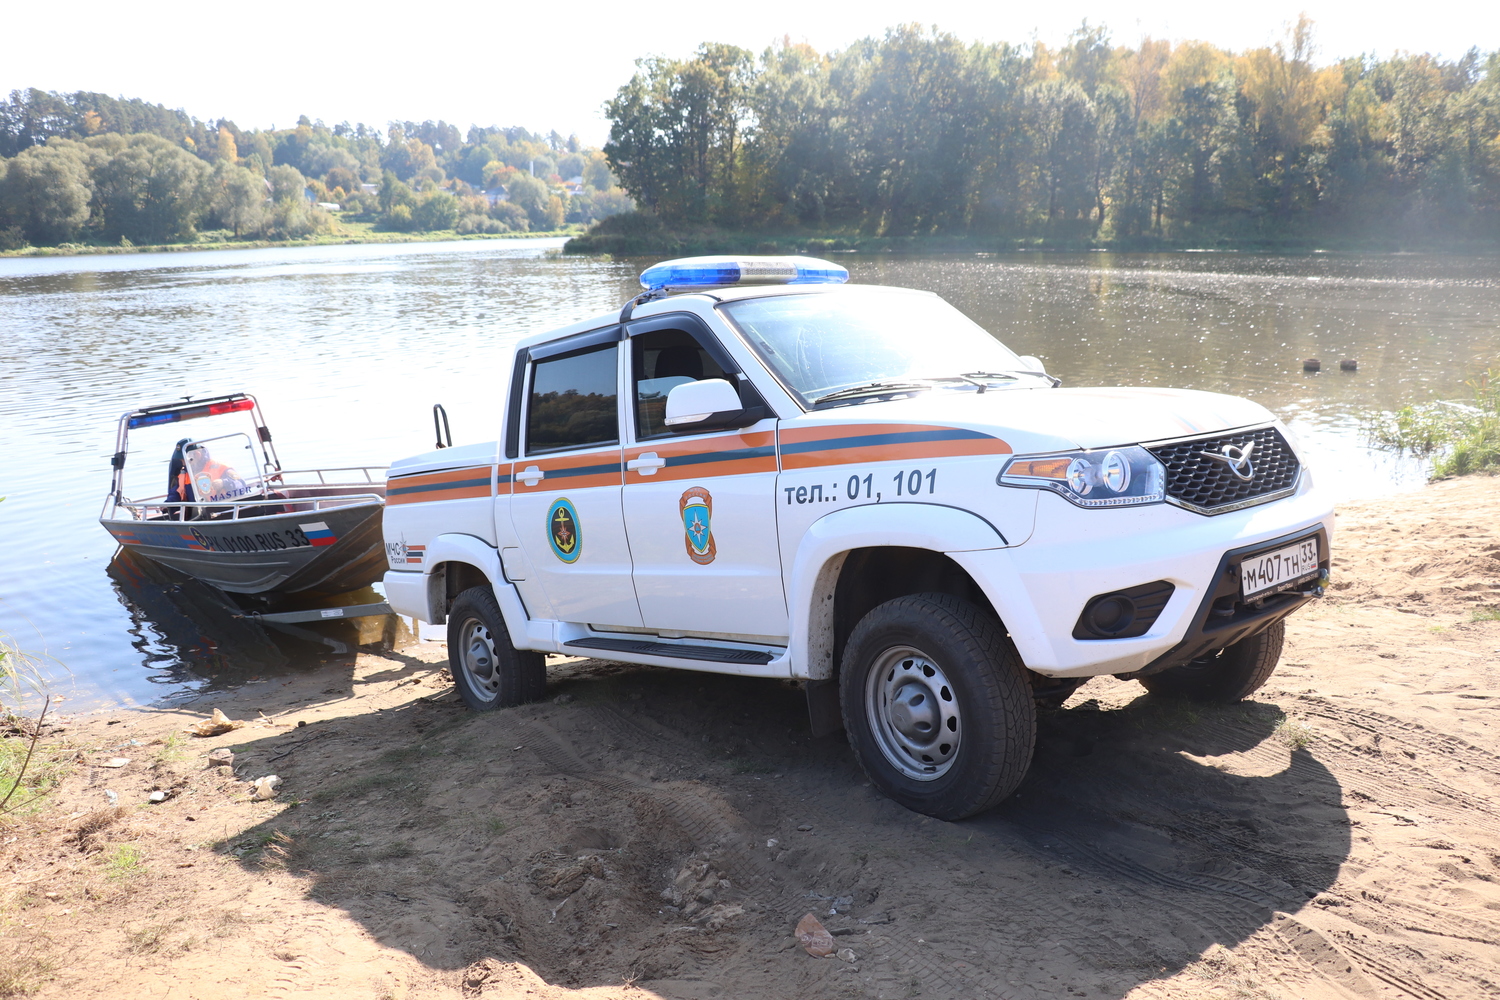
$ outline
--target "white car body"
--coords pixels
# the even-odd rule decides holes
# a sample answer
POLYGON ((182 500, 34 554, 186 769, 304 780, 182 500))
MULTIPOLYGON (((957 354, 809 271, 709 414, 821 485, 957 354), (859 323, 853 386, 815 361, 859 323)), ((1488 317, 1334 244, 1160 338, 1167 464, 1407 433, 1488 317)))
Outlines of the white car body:
POLYGON ((1310 580, 1258 602, 1240 599, 1235 568, 1240 555, 1316 535, 1318 563, 1327 570, 1333 507, 1283 438, 1290 485, 1211 515, 1169 501, 1101 509, 1077 506, 1054 490, 998 484, 1012 457, 1183 441, 1220 450, 1260 431, 1271 445, 1284 430, 1271 412, 1249 400, 1207 392, 1143 388, 1055 388, 1042 377, 980 392, 949 388, 816 409, 782 383, 725 313, 724 305, 748 298, 783 295, 865 296, 929 294, 863 286, 726 287, 663 297, 636 306, 628 322, 609 314, 520 342, 509 365, 508 418, 495 441, 428 452, 392 463, 384 525, 390 568, 383 581, 389 602, 400 613, 438 625, 458 592, 481 583, 492 587, 515 648, 756 676, 824 681, 834 678, 841 641, 871 602, 897 592, 956 588, 995 611, 1029 671, 1062 681, 1157 670, 1264 628, 1320 592, 1310 580), (739 429, 641 437, 633 411, 632 338, 674 326, 708 338, 766 404, 765 417, 739 429), (619 443, 537 452, 525 438, 532 366, 564 348, 605 350, 615 343, 619 443), (1097 596, 1164 581, 1171 595, 1142 635, 1077 637, 1084 608, 1097 596), (685 525, 700 513, 712 540, 698 547, 685 525))

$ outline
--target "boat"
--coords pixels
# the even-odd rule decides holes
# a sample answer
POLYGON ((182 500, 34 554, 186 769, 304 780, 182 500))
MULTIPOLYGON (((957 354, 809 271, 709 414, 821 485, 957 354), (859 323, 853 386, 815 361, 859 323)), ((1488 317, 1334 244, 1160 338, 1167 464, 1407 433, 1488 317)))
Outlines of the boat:
POLYGON ((387 567, 381 528, 386 486, 384 465, 284 471, 257 401, 245 392, 136 408, 120 416, 112 464, 112 485, 99 520, 123 548, 229 593, 267 598, 327 596, 357 590, 379 580, 387 567), (179 441, 172 455, 166 493, 137 500, 124 496, 124 478, 131 431, 238 412, 249 415, 250 431, 179 441))

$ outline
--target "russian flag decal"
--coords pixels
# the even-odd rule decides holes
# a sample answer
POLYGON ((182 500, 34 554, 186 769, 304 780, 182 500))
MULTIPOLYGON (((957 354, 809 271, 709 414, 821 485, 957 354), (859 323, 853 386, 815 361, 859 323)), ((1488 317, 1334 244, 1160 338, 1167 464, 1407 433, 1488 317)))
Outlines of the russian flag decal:
POLYGON ((314 522, 298 525, 306 536, 312 546, 317 547, 332 545, 338 540, 324 522, 314 522))

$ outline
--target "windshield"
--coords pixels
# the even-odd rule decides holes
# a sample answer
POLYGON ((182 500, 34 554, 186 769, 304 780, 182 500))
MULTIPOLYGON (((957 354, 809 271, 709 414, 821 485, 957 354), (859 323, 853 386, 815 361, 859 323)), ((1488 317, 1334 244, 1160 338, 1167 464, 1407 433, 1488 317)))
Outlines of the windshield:
POLYGON ((1024 368, 1018 357, 977 324, 937 296, 909 291, 861 289, 856 293, 778 295, 743 299, 720 306, 779 378, 809 403, 843 389, 875 383, 946 377, 979 372, 1014 372, 1024 368))

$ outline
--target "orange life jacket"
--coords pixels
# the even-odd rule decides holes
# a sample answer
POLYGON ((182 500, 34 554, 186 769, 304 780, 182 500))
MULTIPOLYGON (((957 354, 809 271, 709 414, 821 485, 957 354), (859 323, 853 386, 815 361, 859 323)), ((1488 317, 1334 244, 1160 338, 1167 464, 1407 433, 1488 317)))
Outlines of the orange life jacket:
MULTIPOLYGON (((227 476, 232 476, 233 469, 211 458, 199 471, 198 476, 208 475, 216 487, 227 476)), ((186 501, 188 494, 187 489, 192 488, 194 500, 203 501, 208 499, 196 486, 185 465, 183 469, 179 474, 178 481, 178 495, 186 501)), ((215 492, 210 489, 209 493, 215 492)))

